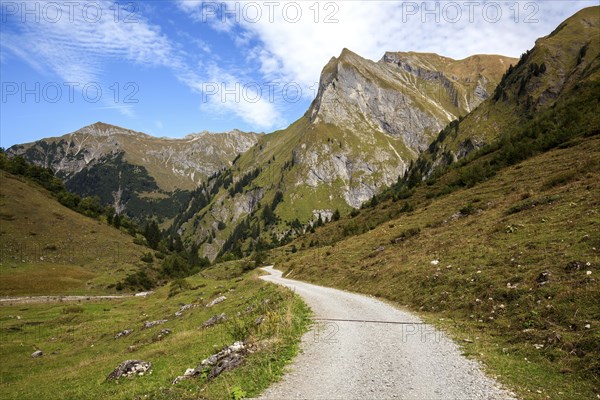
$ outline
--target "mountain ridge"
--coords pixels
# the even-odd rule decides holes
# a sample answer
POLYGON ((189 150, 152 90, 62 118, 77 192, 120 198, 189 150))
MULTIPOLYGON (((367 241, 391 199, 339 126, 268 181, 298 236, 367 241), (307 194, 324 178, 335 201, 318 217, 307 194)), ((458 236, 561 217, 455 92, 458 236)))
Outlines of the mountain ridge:
POLYGON ((598 8, 592 7, 581 10, 563 22, 550 34, 537 40, 535 46, 523 54, 518 63, 507 71, 495 90, 492 98, 488 99, 469 115, 459 119, 445 129, 419 157, 414 173, 418 173, 423 178, 427 178, 438 168, 443 169, 453 162, 465 157, 497 139, 503 132, 514 131, 531 120, 537 114, 555 106, 564 97, 568 96, 579 87, 595 80, 600 76, 600 24, 598 16, 598 8))
POLYGON ((124 212, 135 219, 148 219, 156 216, 160 219, 172 219, 188 199, 189 193, 210 176, 231 165, 233 160, 256 143, 260 135, 237 130, 215 134, 204 132, 190 134, 183 138, 161 138, 101 122, 97 122, 65 135, 13 146, 6 151, 11 156, 20 155, 36 165, 52 169, 57 176, 64 180, 68 189, 82 196, 98 196, 103 204, 113 206, 118 214, 124 212))
MULTIPOLYGON (((25 155, 27 159, 41 166, 53 169, 59 176, 62 172, 67 181, 70 175, 79 172, 83 168, 96 161, 97 157, 116 152, 112 145, 124 148, 124 152, 133 152, 132 147, 141 143, 128 143, 118 139, 123 136, 149 141, 168 150, 169 145, 192 144, 197 141, 205 140, 207 146, 215 146, 215 139, 228 139, 230 143, 224 142, 224 146, 236 146, 230 141, 238 136, 241 142, 237 149, 235 148, 226 155, 225 159, 216 160, 214 167, 208 162, 207 168, 201 168, 201 164, 187 166, 206 176, 213 174, 220 169, 228 166, 233 158, 251 146, 259 135, 254 133, 247 133, 236 129, 231 131, 216 133, 205 131, 189 134, 181 138, 159 137, 99 121, 64 135, 47 138, 32 142, 15 145, 10 147, 7 152, 14 155, 25 155), (64 158, 68 155, 73 145, 79 145, 74 156, 85 150, 84 144, 90 138, 111 138, 113 143, 95 143, 96 147, 94 152, 84 159, 85 165, 79 165, 79 170, 63 166, 55 157, 48 157, 54 155, 42 147, 35 145, 41 142, 47 142, 48 144, 65 142, 69 140, 75 142, 62 149, 64 158), (43 160, 38 156, 43 155, 43 160), (31 150, 31 154, 26 153, 31 150)), ((192 183, 180 181, 175 184, 158 179, 159 186, 166 190, 195 188, 198 182, 194 180, 193 170, 188 176, 192 183)), ((141 156, 136 154, 133 159, 139 163, 141 156)), ((151 150, 155 156, 160 154, 160 150, 151 150)), ((224 154, 226 149, 213 149, 209 151, 221 150, 224 154)), ((147 147, 146 142, 141 144, 147 147)))

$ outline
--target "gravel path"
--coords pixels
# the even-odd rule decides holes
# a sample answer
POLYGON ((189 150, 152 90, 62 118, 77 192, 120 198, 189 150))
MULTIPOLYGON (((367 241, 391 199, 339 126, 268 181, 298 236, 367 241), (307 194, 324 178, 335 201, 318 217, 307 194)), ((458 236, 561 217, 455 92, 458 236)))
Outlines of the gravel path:
POLYGON ((136 295, 102 295, 94 296, 72 295, 67 295, 63 296, 29 296, 7 297, 0 297, 0 305, 27 304, 48 303, 63 302, 98 301, 133 297, 136 295))
POLYGON ((281 272, 270 267, 265 267, 269 275, 262 276, 264 280, 289 287, 302 297, 315 313, 315 326, 302 339, 302 350, 291 365, 291 371, 262 395, 259 399, 419 399, 461 400, 474 399, 497 400, 515 399, 514 394, 501 389, 495 381, 485 376, 478 364, 461 356, 461 350, 451 340, 429 325, 425 325, 415 316, 370 297, 283 278, 281 272))

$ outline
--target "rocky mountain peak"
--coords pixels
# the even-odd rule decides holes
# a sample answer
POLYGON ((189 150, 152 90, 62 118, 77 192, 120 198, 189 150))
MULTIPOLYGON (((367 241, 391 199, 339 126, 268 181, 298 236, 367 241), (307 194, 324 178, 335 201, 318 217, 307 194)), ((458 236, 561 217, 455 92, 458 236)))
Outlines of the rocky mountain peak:
POLYGON ((136 135, 149 136, 141 132, 138 132, 99 121, 97 122, 79 129, 75 133, 80 133, 97 137, 105 137, 114 135, 118 134, 125 135, 136 135))
POLYGON ((339 57, 333 57, 322 70, 318 93, 306 115, 312 123, 332 124, 349 130, 367 132, 376 130, 396 138, 402 138, 407 148, 415 154, 424 149, 435 135, 449 122, 469 112, 489 96, 509 65, 517 60, 508 57, 492 55, 478 55, 459 61, 431 53, 399 52, 386 52, 378 62, 365 59, 347 49, 343 49, 339 57))

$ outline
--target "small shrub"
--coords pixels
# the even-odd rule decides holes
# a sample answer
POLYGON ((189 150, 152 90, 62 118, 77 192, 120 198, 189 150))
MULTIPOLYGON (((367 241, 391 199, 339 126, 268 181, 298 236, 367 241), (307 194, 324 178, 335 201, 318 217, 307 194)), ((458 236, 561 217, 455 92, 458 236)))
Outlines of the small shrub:
POLYGON ((151 253, 146 253, 141 257, 141 261, 148 263, 152 263, 154 259, 151 253))
POLYGON ((461 214, 467 216, 467 215, 471 215, 475 210, 475 208, 472 203, 469 204, 461 208, 459 211, 461 214))
POLYGON ((233 318, 229 320, 226 326, 227 333, 231 336, 234 341, 242 341, 246 339, 249 335, 251 330, 251 325, 247 323, 243 320, 239 318, 233 318))
POLYGON ((361 233, 361 229, 358 224, 354 221, 350 221, 350 222, 343 226, 343 235, 346 236, 350 236, 355 235, 361 233))
POLYGON ((406 213, 414 211, 414 207, 411 203, 407 202, 406 201, 400 210, 401 211, 399 212, 406 213))
POLYGON ((240 400, 244 399, 247 395, 247 393, 239 387, 237 386, 236 386, 232 388, 230 394, 230 399, 233 400, 240 400))
POLYGON ((126 286, 135 289, 141 288, 145 290, 149 290, 155 287, 156 283, 153 278, 147 275, 145 271, 141 270, 127 276, 122 284, 121 283, 122 287, 126 286))
POLYGON ((550 177, 546 182, 542 185, 543 189, 548 189, 565 184, 575 179, 578 175, 576 170, 572 169, 571 170, 563 171, 550 177))
POLYGON ((420 232, 420 228, 416 227, 413 227, 403 232, 397 237, 393 239, 391 239, 391 244, 396 244, 404 241, 412 237, 417 236, 420 232))
POLYGON ((257 264, 253 261, 247 260, 242 263, 242 272, 248 272, 256 268, 257 264))
POLYGON ((177 279, 171 282, 168 296, 169 298, 174 296, 178 294, 191 289, 191 285, 189 283, 186 279, 182 278, 183 279, 177 279))
POLYGON ((338 209, 336 209, 333 214, 332 216, 332 220, 334 221, 338 221, 340 218, 340 213, 338 209))
POLYGON ((532 191, 528 191, 520 195, 521 200, 525 200, 533 196, 533 192, 532 191))

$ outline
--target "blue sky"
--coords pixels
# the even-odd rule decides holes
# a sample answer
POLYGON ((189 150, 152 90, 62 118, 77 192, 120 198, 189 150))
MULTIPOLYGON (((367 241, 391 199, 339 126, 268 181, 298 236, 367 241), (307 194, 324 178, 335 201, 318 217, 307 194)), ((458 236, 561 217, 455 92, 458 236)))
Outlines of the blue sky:
POLYGON ((517 56, 534 45, 535 39, 548 34, 562 21, 581 8, 597 5, 597 1, 443 2, 357 1, 237 1, 223 2, 177 1, 116 2, 101 0, 85 2, 39 1, 1 1, 0 58, 1 87, 0 110, 0 146, 4 147, 71 132, 98 120, 158 136, 179 137, 204 130, 220 132, 236 129, 266 133, 285 127, 303 114, 314 97, 322 67, 345 47, 369 59, 379 60, 385 51, 411 51, 432 52, 458 59, 480 53, 517 56))

